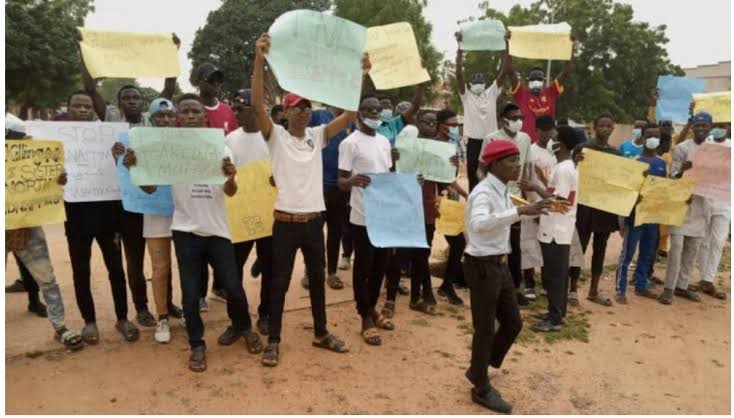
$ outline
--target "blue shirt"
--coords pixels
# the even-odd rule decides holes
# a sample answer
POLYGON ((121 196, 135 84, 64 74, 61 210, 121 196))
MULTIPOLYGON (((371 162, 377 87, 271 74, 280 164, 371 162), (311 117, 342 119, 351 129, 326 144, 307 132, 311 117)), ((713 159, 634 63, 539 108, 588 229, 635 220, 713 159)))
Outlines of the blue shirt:
POLYGON ((402 115, 398 115, 390 120, 381 124, 376 131, 378 133, 386 137, 392 146, 394 146, 397 135, 402 131, 405 126, 405 123, 402 115))
POLYGON ((620 147, 620 153, 623 157, 632 159, 642 154, 644 148, 644 144, 639 146, 635 144, 633 140, 626 140, 620 147))
MULTIPOLYGON (((327 146, 323 148, 322 153, 323 177, 323 185, 333 187, 337 186, 338 172, 338 151, 340 143, 347 137, 347 132, 342 130, 330 140, 327 146)), ((318 109, 312 112, 309 127, 314 127, 327 124, 334 120, 335 116, 327 109, 318 109)))

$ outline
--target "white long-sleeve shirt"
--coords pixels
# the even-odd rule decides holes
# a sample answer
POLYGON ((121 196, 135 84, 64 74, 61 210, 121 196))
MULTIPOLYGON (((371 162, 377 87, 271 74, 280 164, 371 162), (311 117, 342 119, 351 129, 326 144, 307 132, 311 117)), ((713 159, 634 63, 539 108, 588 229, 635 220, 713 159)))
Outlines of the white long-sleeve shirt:
POLYGON ((512 204, 507 186, 492 174, 488 173, 484 180, 479 183, 470 194, 466 208, 467 231, 468 241, 465 252, 470 255, 477 257, 509 254, 511 250, 510 241, 510 226, 519 221, 520 217, 516 207, 512 204))

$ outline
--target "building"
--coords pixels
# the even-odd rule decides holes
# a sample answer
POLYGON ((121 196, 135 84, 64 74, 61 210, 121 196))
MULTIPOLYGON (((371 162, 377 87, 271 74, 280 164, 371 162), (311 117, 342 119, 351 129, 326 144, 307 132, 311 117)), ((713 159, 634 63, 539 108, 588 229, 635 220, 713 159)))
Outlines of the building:
POLYGON ((690 77, 701 78, 705 80, 704 92, 708 93, 710 92, 731 91, 731 61, 723 61, 716 64, 702 65, 695 67, 682 69, 685 73, 686 77, 690 77))

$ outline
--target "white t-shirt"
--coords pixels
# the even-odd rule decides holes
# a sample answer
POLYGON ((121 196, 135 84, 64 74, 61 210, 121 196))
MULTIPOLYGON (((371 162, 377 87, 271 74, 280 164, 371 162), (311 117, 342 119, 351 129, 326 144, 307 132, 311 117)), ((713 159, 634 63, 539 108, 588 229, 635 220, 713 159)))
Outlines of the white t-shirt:
MULTIPOLYGON (((533 182, 543 187, 546 187, 535 172, 536 167, 542 172, 546 181, 550 181, 552 170, 558 162, 552 152, 547 149, 542 147, 536 143, 531 145, 531 155, 533 167, 533 171, 529 175, 533 182)), ((531 203, 541 200, 539 195, 534 192, 526 192, 527 197, 531 203)))
POLYGON ((281 211, 289 213, 308 213, 325 211, 325 206, 323 194, 323 179, 322 150, 326 144, 325 135, 325 125, 310 128, 306 128, 304 138, 295 138, 282 126, 273 124, 269 140, 267 141, 270 152, 273 176, 278 192, 275 209, 281 211))
POLYGON ((171 232, 172 216, 150 215, 144 214, 143 233, 143 238, 169 238, 172 236, 171 232))
POLYGON ((244 131, 244 128, 240 127, 227 135, 225 141, 226 145, 231 151, 233 155, 232 163, 236 166, 241 166, 251 162, 269 158, 269 153, 267 144, 262 136, 261 132, 248 133, 244 131))
POLYGON ((565 198, 571 202, 571 206, 568 212, 564 214, 556 212, 549 212, 548 215, 541 215, 539 223, 538 240, 543 243, 550 243, 555 240, 556 243, 562 245, 570 245, 572 241, 575 229, 578 187, 578 176, 576 168, 572 160, 568 159, 561 162, 556 165, 552 172, 549 182, 548 190, 557 196, 565 198))
MULTIPOLYGON (((382 135, 369 136, 360 131, 355 131, 346 138, 339 146, 339 157, 338 166, 339 170, 348 171, 357 174, 386 173, 390 171, 392 163, 390 142, 382 135)), ((356 225, 365 226, 365 220, 363 197, 363 188, 354 186, 351 191, 350 203, 351 207, 350 222, 356 225)))
POLYGON ((483 139, 489 134, 498 130, 497 124, 496 105, 497 99, 502 90, 494 81, 482 94, 478 95, 473 93, 467 88, 464 94, 460 96, 464 110, 464 123, 463 132, 465 137, 476 139, 483 139))
MULTIPOLYGON (((182 184, 172 186, 172 190, 174 205, 174 211, 171 230, 186 232, 205 237, 214 236, 230 239, 229 228, 226 213, 223 185, 182 184)), ((233 158, 232 152, 225 146, 225 157, 233 158)))

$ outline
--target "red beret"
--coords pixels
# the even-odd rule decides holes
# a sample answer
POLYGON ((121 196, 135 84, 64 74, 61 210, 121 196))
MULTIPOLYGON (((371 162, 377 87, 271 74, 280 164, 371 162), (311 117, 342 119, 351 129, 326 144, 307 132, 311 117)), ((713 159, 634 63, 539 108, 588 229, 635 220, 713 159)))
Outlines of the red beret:
POLYGON ((284 98, 283 103, 284 109, 286 109, 297 106, 297 105, 303 101, 307 102, 310 107, 310 101, 294 93, 288 93, 284 98))
POLYGON ((485 147, 482 154, 482 160, 487 167, 492 162, 513 155, 519 154, 519 149, 513 142, 505 140, 494 140, 488 143, 485 147))

